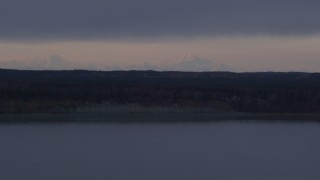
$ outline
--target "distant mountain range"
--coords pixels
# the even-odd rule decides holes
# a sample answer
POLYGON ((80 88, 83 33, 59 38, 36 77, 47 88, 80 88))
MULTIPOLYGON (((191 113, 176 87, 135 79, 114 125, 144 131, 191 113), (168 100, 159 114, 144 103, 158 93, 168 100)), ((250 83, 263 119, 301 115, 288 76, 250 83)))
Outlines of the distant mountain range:
POLYGON ((80 63, 78 63, 71 61, 66 60, 60 56, 58 55, 53 55, 43 58, 37 58, 30 60, 20 61, 20 60, 0 61, 0 68, 8 69, 29 70, 63 70, 84 69, 88 69, 91 67, 80 63))
POLYGON ((40 58, 27 61, 20 61, 16 60, 6 61, 0 61, 0 68, 8 69, 31 70, 72 70, 76 69, 95 70, 146 70, 169 71, 189 71, 193 72, 216 71, 232 71, 232 68, 224 64, 220 64, 206 59, 201 58, 191 55, 186 56, 176 62, 163 64, 157 65, 159 64, 144 63, 136 65, 122 66, 115 66, 93 65, 89 64, 79 63, 72 61, 67 60, 58 55, 52 55, 45 58, 40 58))
POLYGON ((191 55, 187 55, 181 59, 177 62, 170 63, 158 65, 151 64, 149 63, 145 63, 140 65, 130 66, 126 67, 126 70, 132 69, 135 70, 149 70, 170 71, 188 71, 195 72, 216 71, 232 71, 232 68, 224 64, 220 64, 210 60, 201 58, 191 55))

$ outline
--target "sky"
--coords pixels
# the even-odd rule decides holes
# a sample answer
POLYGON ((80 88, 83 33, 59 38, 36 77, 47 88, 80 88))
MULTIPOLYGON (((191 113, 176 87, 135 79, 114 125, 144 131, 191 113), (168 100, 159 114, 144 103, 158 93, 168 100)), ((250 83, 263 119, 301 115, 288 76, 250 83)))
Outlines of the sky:
POLYGON ((58 55, 67 60, 99 66, 126 66, 144 63, 159 64, 168 64, 179 61, 187 54, 189 54, 232 67, 236 71, 305 71, 316 72, 320 71, 320 25, 319 21, 320 13, 320 1, 314 0, 159 0, 19 0, 1 0, 0 13, 0 62, 21 61, 26 62, 51 56, 58 55))

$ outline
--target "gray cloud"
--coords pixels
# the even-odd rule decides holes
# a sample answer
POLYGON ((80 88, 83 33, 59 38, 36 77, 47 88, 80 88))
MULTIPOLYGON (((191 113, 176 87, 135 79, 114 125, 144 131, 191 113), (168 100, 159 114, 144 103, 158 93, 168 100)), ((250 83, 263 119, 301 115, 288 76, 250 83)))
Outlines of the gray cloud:
POLYGON ((316 0, 160 0, 53 0, 1 0, 0 9, 0 40, 50 40, 73 39, 71 40, 134 38, 152 38, 196 36, 234 35, 268 34, 277 35, 300 35, 311 34, 320 32, 320 23, 318 23, 320 15, 320 1, 316 0))

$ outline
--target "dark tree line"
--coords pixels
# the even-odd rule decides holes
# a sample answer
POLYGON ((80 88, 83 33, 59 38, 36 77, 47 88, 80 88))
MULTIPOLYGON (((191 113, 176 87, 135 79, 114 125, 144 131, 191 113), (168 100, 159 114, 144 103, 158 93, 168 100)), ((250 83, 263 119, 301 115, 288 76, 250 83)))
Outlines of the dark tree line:
POLYGON ((12 113, 55 112, 61 111, 61 108, 67 109, 74 108, 88 104, 97 104, 106 102, 110 102, 122 104, 131 103, 137 103, 146 106, 168 106, 172 105, 189 106, 209 106, 215 107, 217 103, 223 103, 231 109, 241 112, 291 112, 295 113, 320 112, 320 74, 316 73, 275 73, 271 72, 259 73, 203 72, 204 73, 188 72, 166 72, 144 71, 113 71, 109 72, 91 71, 32 71, 0 70, 0 113, 12 113))

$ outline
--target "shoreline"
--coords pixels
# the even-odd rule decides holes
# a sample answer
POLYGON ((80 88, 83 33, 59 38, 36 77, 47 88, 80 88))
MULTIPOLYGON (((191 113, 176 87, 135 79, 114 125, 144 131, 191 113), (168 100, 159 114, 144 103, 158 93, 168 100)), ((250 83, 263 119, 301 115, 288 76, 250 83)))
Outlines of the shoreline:
POLYGON ((117 123, 189 123, 212 122, 220 122, 222 121, 227 122, 231 121, 244 122, 252 121, 257 122, 320 122, 320 113, 139 113, 135 114, 125 113, 113 113, 105 114, 101 113, 99 114, 0 114, 0 123, 70 123, 117 123))

